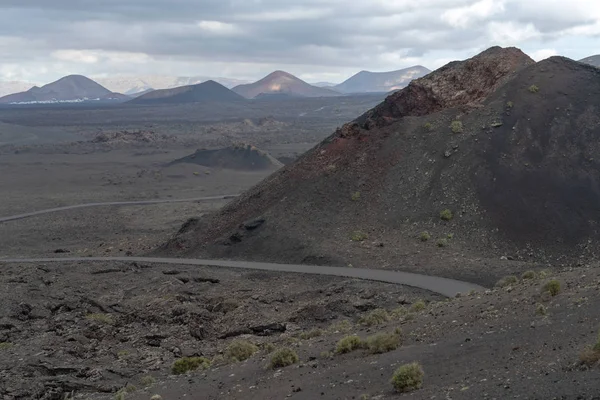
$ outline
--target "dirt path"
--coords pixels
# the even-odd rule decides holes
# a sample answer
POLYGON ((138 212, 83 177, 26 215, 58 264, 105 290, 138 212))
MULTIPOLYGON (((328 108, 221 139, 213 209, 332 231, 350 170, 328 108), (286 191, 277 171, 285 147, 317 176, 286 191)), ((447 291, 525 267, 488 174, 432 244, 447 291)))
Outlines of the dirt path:
POLYGON ((5 217, 0 217, 0 223, 16 220, 49 213, 82 208, 104 206, 121 206, 144 205, 172 203, 181 203, 186 202, 205 201, 222 200, 237 197, 237 195, 220 195, 218 196, 203 197, 184 199, 164 199, 150 200, 130 201, 112 202, 90 203, 53 208, 5 217))
POLYGON ((0 263, 29 263, 68 262, 75 261, 79 262, 136 261, 134 262, 208 266, 286 272, 345 277, 405 285, 426 290, 450 297, 454 297, 458 293, 467 293, 473 290, 480 291, 486 289, 481 286, 466 282, 450 279, 405 272, 374 269, 366 269, 342 267, 335 267, 270 263, 237 261, 170 258, 135 257, 72 257, 68 258, 7 259, 0 259, 0 263))

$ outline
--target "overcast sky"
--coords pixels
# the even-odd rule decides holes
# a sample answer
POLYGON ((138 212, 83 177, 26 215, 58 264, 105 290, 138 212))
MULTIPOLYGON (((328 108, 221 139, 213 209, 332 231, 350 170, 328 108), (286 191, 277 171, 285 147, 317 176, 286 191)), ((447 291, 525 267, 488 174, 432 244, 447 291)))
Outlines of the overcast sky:
POLYGON ((0 0, 0 80, 22 80, 45 83, 74 72, 90 76, 117 75, 167 75, 227 77, 245 79, 259 78, 276 69, 285 70, 311 82, 324 81, 338 82, 363 69, 377 71, 398 69, 418 64, 434 69, 452 60, 467 58, 493 45, 519 47, 537 60, 556 54, 578 59, 600 52, 600 0, 206 0, 0 0))

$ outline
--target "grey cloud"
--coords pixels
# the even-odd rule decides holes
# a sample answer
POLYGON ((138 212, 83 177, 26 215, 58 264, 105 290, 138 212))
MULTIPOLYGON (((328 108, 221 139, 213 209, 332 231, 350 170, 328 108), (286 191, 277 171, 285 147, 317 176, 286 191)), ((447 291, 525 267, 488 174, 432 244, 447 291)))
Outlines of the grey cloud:
POLYGON ((541 40, 558 37, 565 29, 596 22, 591 16, 558 8, 530 7, 524 1, 506 0, 504 11, 481 16, 464 27, 455 28, 440 17, 448 8, 468 6, 486 0, 399 0, 395 1, 365 0, 350 2, 338 0, 95 0, 2 0, 0 7, 0 49, 4 54, 3 60, 13 62, 49 57, 56 50, 94 50, 143 53, 159 59, 167 56, 173 59, 198 60, 204 62, 210 60, 232 63, 259 63, 281 66, 285 64, 364 69, 395 66, 385 64, 385 53, 403 54, 407 57, 435 57, 436 52, 461 52, 494 44, 486 36, 487 24, 492 21, 531 24, 540 32, 541 40), (198 21, 218 21, 229 25, 221 32, 203 30, 197 25, 198 21))

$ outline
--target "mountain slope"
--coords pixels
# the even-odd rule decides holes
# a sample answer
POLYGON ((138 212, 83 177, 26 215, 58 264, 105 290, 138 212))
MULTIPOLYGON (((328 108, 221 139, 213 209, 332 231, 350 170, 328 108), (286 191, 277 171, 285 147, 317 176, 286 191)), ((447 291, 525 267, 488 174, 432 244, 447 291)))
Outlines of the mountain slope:
POLYGON ((358 73, 342 83, 332 88, 343 93, 387 92, 400 89, 405 87, 413 80, 421 77, 431 72, 429 69, 421 66, 415 66, 409 68, 387 72, 376 72, 362 71, 358 73))
POLYGON ((600 236, 594 222, 600 219, 600 163, 595 155, 600 149, 600 121, 595 110, 600 109, 600 70, 557 56, 536 64, 518 49, 492 48, 469 60, 452 63, 412 83, 408 87, 388 97, 382 104, 346 125, 295 162, 278 171, 212 217, 199 221, 195 229, 177 236, 161 250, 168 253, 267 260, 367 266, 402 265, 404 269, 451 276, 488 284, 500 271, 512 272, 521 265, 494 261, 505 255, 521 261, 546 263, 593 257, 600 236), (267 221, 258 230, 246 232, 242 224, 257 218, 267 221), (481 268, 481 257, 491 257, 490 268, 481 268), (422 242, 418 237, 427 230, 428 234, 422 242))
POLYGON ((194 85, 211 80, 221 84, 227 88, 231 88, 237 85, 248 83, 248 81, 226 78, 213 78, 201 76, 191 77, 163 76, 157 75, 151 75, 147 76, 119 76, 100 78, 96 80, 104 86, 113 91, 132 95, 152 89, 158 90, 165 89, 170 89, 178 87, 194 85))
POLYGON ((27 103, 31 102, 68 101, 91 99, 100 99, 104 100, 113 99, 124 99, 128 97, 118 93, 112 92, 90 79, 80 75, 69 75, 49 84, 39 87, 35 86, 27 91, 5 96, 0 99, 0 103, 27 103))
POLYGON ((244 98, 223 86, 213 81, 208 81, 200 84, 180 87, 172 89, 155 90, 142 95, 128 102, 133 104, 164 103, 174 104, 177 103, 210 102, 235 102, 244 101, 244 98))
POLYGON ((579 62, 598 67, 600 67, 600 55, 596 55, 588 57, 587 57, 583 59, 579 60, 579 62))
POLYGON ((232 90, 246 98, 251 99, 263 95, 285 95, 297 97, 329 97, 338 96, 341 94, 330 89, 313 86, 294 76, 286 72, 280 71, 275 71, 264 78, 252 84, 240 85, 236 86, 232 90))

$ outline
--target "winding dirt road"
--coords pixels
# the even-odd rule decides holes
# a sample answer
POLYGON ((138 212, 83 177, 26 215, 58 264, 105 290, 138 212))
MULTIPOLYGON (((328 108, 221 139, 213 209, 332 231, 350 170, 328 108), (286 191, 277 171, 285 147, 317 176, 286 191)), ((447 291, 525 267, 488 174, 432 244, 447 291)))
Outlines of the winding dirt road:
POLYGON ((62 262, 133 262, 190 265, 220 267, 259 270, 298 273, 345 277, 405 285, 426 290, 450 297, 454 297, 458 293, 467 293, 472 290, 481 291, 486 289, 481 286, 466 282, 446 278, 389 270, 318 266, 239 261, 193 259, 175 258, 133 257, 70 257, 66 258, 6 259, 0 259, 0 263, 39 263, 62 262))
POLYGON ((81 208, 105 206, 121 206, 144 205, 172 203, 194 202, 197 201, 207 201, 229 199, 237 197, 239 195, 219 195, 221 196, 216 196, 184 199, 171 199, 149 200, 129 201, 111 202, 89 203, 53 208, 5 217, 0 217, 0 223, 31 217, 44 214, 81 208))

